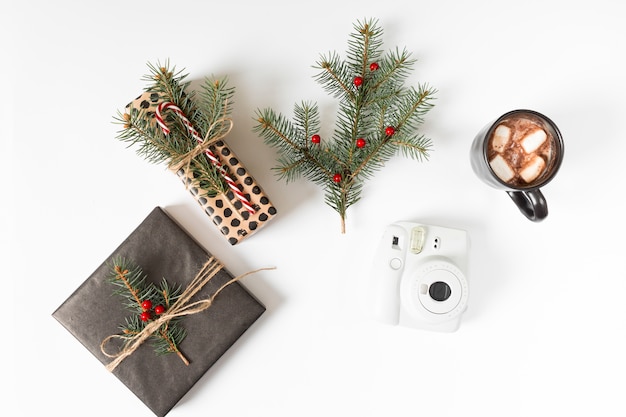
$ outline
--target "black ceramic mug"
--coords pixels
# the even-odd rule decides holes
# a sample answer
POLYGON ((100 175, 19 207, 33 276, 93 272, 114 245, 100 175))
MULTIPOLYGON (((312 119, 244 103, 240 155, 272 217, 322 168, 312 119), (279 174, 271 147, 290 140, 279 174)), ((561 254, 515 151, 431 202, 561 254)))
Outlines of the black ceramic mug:
POLYGON ((553 121, 538 112, 520 109, 508 112, 486 126, 477 134, 473 142, 470 154, 472 169, 481 180, 494 188, 506 191, 523 214, 532 221, 540 221, 546 218, 548 214, 547 203, 540 188, 552 180, 558 171, 563 159, 564 148, 561 133, 553 121))

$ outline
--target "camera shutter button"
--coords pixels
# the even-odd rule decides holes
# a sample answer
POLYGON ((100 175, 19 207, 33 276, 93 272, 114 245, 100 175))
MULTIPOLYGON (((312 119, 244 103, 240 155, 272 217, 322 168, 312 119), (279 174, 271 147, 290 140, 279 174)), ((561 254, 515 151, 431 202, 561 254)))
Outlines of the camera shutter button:
POLYGON ((402 266, 402 260, 399 258, 392 258, 389 263, 390 267, 394 270, 397 270, 401 268, 402 266))

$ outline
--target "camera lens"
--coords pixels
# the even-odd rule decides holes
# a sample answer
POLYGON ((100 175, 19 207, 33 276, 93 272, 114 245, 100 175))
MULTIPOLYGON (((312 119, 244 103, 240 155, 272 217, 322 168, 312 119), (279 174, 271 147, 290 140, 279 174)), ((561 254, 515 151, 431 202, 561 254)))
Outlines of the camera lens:
POLYGON ((431 298, 437 301, 444 301, 448 299, 451 295, 451 290, 450 286, 446 283, 441 281, 437 281, 430 285, 429 290, 429 294, 431 298))

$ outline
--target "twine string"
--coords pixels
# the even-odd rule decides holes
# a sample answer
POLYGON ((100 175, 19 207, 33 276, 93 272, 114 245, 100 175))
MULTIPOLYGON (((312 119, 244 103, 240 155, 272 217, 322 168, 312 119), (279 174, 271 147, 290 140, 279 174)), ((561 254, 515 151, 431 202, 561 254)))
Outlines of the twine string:
MULTIPOLYGON (((183 167, 188 170, 192 160, 204 152, 209 157, 208 153, 214 156, 216 160, 210 159, 213 164, 221 164, 209 148, 213 144, 227 136, 233 128, 233 122, 229 119, 220 119, 212 124, 209 128, 203 140, 197 140, 197 144, 193 149, 177 159, 172 160, 169 165, 169 168, 176 172, 183 167), (215 126, 221 123, 228 123, 228 128, 220 134, 209 140, 208 136, 215 126)), ((226 171, 222 168, 219 173, 221 174, 226 171)))
POLYGON ((105 368, 111 372, 125 359, 133 353, 151 336, 163 325, 175 318, 199 313, 207 309, 212 305, 214 300, 225 288, 251 274, 264 270, 275 269, 273 268, 262 268, 245 273, 229 280, 220 287, 208 298, 189 303, 190 299, 212 279, 224 266, 212 256, 203 266, 174 304, 156 319, 150 322, 144 327, 142 331, 130 337, 126 335, 110 335, 102 341, 100 348, 102 353, 106 356, 113 359, 105 368), (112 354, 106 351, 106 346, 112 339, 122 339, 126 342, 123 348, 117 352, 112 354))
POLYGON ((206 137, 202 138, 191 122, 187 118, 181 109, 172 102, 162 102, 156 107, 155 118, 157 123, 165 135, 170 134, 170 130, 161 114, 166 110, 171 110, 180 118, 189 133, 199 144, 184 157, 180 161, 176 161, 174 170, 177 170, 186 165, 188 166, 194 158, 203 153, 208 157, 211 162, 218 170, 224 179, 227 185, 242 204, 252 215, 256 211, 249 201, 241 191, 234 180, 230 177, 218 158, 209 148, 214 143, 228 134, 233 126, 232 120, 228 119, 221 119, 210 127, 207 132, 207 137, 212 128, 219 122, 229 121, 229 127, 225 133, 222 133, 210 141, 206 137))

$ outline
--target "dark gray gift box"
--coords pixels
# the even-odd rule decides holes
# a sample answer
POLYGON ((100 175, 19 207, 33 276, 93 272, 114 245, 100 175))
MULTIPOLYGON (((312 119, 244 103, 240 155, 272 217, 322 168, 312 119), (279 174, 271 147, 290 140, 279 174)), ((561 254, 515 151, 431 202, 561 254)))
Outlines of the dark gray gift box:
MULTIPOLYGON (((196 241, 158 206, 59 308, 52 315, 99 360, 105 365, 111 361, 100 350, 101 342, 110 335, 120 333, 120 326, 131 313, 124 308, 121 296, 113 294, 114 286, 108 280, 112 259, 121 256, 131 260, 142 268, 148 280, 158 283, 164 278, 171 283, 177 283, 184 288, 195 276, 210 256, 196 241)), ((215 299, 213 305, 206 310, 183 318, 180 322, 188 334, 179 347, 190 363, 187 367, 176 354, 156 355, 150 341, 143 344, 113 370, 113 374, 121 381, 158 416, 165 416, 203 375, 265 311, 265 307, 239 283, 235 282, 224 289, 215 299)), ((234 277, 223 268, 191 301, 208 298, 222 285, 234 277)))

